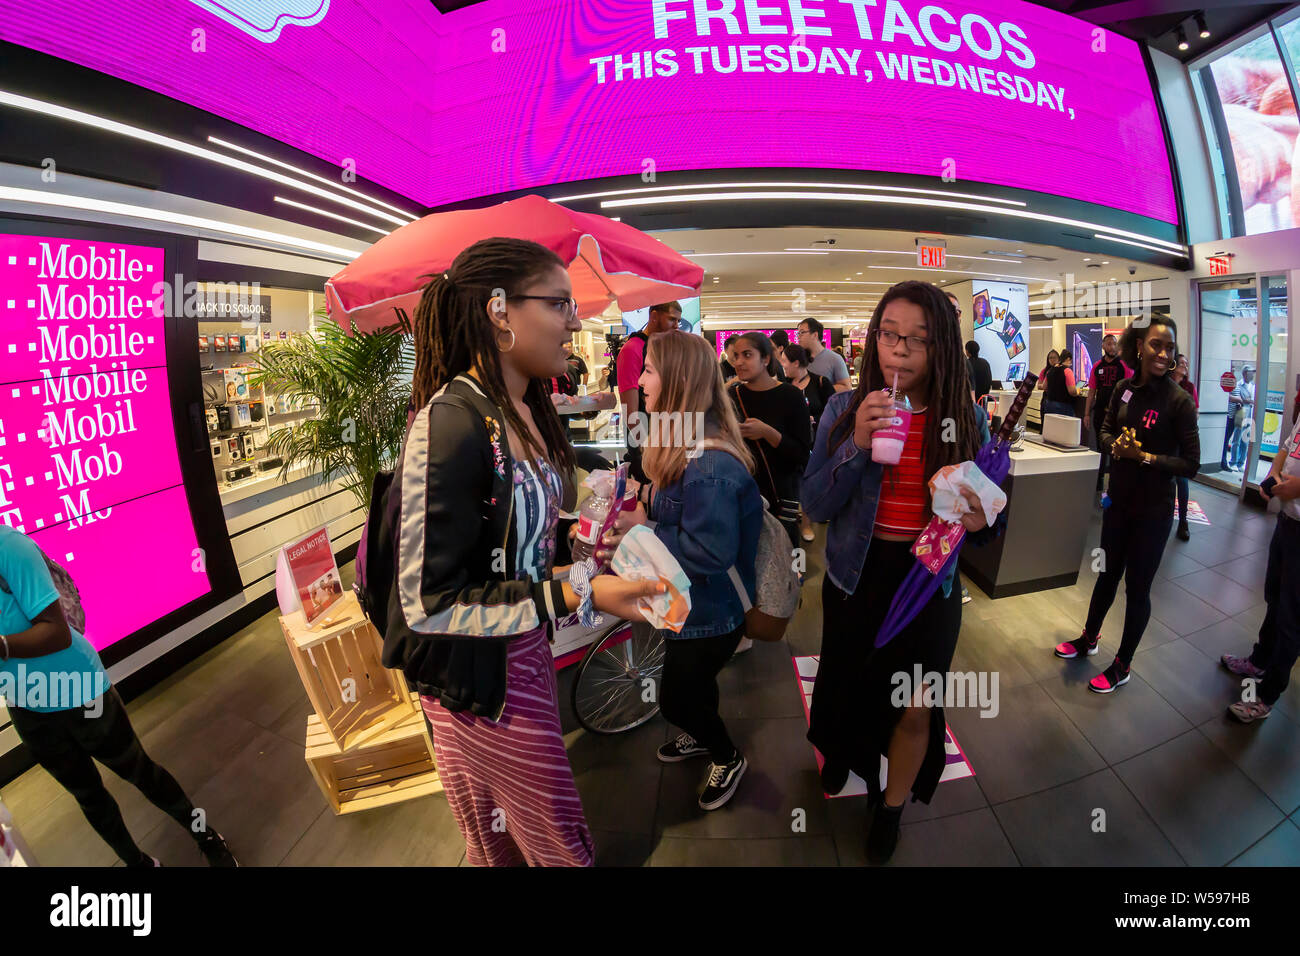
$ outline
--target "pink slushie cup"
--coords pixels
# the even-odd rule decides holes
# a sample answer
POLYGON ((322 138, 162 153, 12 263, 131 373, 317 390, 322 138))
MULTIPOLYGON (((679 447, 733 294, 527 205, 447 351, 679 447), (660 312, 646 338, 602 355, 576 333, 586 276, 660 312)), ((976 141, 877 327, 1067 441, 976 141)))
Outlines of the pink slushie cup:
POLYGON ((912 413, 910 403, 905 397, 901 400, 895 398, 893 423, 874 432, 871 439, 872 460, 877 463, 888 465, 898 465, 909 430, 912 413))

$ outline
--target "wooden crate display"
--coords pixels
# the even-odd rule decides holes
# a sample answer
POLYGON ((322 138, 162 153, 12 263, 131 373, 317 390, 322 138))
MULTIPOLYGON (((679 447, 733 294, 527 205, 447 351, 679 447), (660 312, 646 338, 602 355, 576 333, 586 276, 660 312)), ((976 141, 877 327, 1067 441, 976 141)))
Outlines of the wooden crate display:
POLYGON ((384 667, 381 661, 382 643, 377 631, 366 618, 354 593, 348 590, 325 616, 309 627, 301 610, 280 618, 283 633, 308 696, 327 736, 343 751, 378 740, 412 713, 419 715, 418 699, 412 696, 401 672, 384 667))
POLYGON ((413 695, 417 708, 365 744, 345 751, 339 747, 318 716, 312 714, 307 721, 306 760, 336 814, 345 814, 441 792, 443 787, 435 767, 433 746, 422 714, 418 709, 418 699, 413 695))

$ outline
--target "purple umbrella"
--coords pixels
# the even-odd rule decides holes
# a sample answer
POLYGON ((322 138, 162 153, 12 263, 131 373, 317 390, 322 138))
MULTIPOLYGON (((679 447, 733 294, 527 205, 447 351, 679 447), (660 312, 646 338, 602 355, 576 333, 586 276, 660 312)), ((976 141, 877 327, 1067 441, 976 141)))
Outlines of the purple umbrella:
MULTIPOLYGON (((956 561, 965 534, 964 527, 946 560, 937 572, 931 572, 928 567, 919 561, 910 570, 895 595, 874 642, 876 648, 882 647, 895 637, 911 622, 939 588, 940 584, 956 561)), ((974 462, 994 484, 1000 485, 1008 474, 1010 465, 1009 452, 1013 431, 1033 391, 1038 376, 1030 373, 1022 383, 1016 397, 1003 422, 996 437, 979 449, 974 462)))

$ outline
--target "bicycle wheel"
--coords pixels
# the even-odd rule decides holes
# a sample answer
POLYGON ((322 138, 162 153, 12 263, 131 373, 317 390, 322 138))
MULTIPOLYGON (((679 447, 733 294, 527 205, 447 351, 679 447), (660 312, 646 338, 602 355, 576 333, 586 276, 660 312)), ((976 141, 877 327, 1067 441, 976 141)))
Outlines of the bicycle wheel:
POLYGON ((592 733, 607 735, 623 732, 644 724, 659 711, 659 698, 664 655, 663 638, 646 622, 618 621, 603 632, 591 645, 578 666, 571 695, 574 712, 581 726, 592 733))

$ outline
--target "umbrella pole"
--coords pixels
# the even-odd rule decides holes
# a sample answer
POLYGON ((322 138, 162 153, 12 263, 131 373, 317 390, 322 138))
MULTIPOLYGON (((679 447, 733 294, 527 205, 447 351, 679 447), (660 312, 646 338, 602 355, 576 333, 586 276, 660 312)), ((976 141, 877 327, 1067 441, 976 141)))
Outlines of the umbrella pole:
POLYGON ((597 277, 606 290, 608 297, 611 302, 616 300, 617 296, 605 280, 603 272, 595 267, 580 249, 579 252, 579 257, 591 270, 593 275, 597 277))

